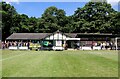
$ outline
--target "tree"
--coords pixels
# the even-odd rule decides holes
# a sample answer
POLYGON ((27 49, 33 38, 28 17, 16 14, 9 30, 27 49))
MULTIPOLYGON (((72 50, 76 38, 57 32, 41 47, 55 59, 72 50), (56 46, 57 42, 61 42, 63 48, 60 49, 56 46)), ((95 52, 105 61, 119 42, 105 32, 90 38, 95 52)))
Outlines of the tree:
POLYGON ((41 27, 40 26, 44 27, 43 28, 43 30, 46 29, 46 32, 53 32, 59 29, 60 30, 62 30, 62 27, 63 29, 67 22, 66 19, 67 21, 67 19, 65 15, 65 11, 61 9, 57 9, 56 7, 52 6, 50 7, 48 7, 44 12, 42 15, 41 20, 40 21, 42 22, 39 22, 40 27, 39 25, 39 27, 42 29, 41 27))
POLYGON ((2 36, 3 40, 6 40, 4 39, 10 35, 10 31, 9 31, 12 26, 13 20, 12 22, 13 15, 17 14, 17 13, 14 7, 9 4, 7 4, 4 2, 0 2, 0 6, 2 6, 2 12, 1 10, 2 14, 2 36))
POLYGON ((117 14, 112 14, 112 17, 110 22, 111 24, 111 28, 109 29, 111 33, 118 34, 120 34, 120 12, 115 13, 117 14))
MULTIPOLYGON (((79 8, 75 11, 74 16, 74 21, 77 22, 84 20, 87 21, 83 23, 85 24, 79 26, 78 28, 80 28, 82 26, 81 30, 83 30, 83 28, 88 32, 94 32, 92 33, 102 32, 104 31, 105 33, 104 29, 105 27, 106 29, 106 26, 104 27, 104 24, 105 26, 107 22, 107 27, 108 28, 110 28, 110 24, 111 25, 109 21, 111 17, 112 12, 114 15, 116 12, 111 6, 111 5, 105 2, 90 2, 86 4, 83 8, 79 8)), ((107 32, 109 30, 106 30, 106 31, 107 32)))
POLYGON ((30 17, 28 22, 30 23, 28 23, 29 27, 29 32, 34 32, 32 33, 37 32, 36 30, 38 26, 38 19, 35 17, 30 17))
MULTIPOLYGON (((33 17, 29 17, 25 14, 18 14, 15 9, 14 7, 9 4, 7 4, 4 2, 0 2, 0 6, 2 6, 2 10, 0 7, 0 15, 2 15, 2 19, 0 21, 1 26, 2 30, 2 36, 4 41, 10 34, 19 32, 26 33, 34 32, 34 33, 38 32, 37 33, 43 32, 41 33, 51 33, 57 30, 60 30, 65 33, 65 32, 72 33, 91 33, 109 33, 120 34, 120 16, 120 12, 115 11, 111 6, 111 5, 106 2, 106 0, 101 0, 98 2, 93 2, 93 0, 89 2, 82 8, 78 8, 72 16, 66 16, 66 12, 64 10, 56 8, 55 6, 48 7, 44 12, 40 18, 33 17)), ((1 28, 0 31, 1 33, 1 28)))

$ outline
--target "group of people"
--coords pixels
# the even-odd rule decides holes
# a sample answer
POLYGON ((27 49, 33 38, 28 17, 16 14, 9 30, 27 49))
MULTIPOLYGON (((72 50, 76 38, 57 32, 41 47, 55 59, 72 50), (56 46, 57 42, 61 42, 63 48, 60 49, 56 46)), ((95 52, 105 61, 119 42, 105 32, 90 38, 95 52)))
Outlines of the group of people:
MULTIPOLYGON (((97 47, 97 46, 101 48, 101 50, 105 50, 103 49, 109 50, 107 49, 111 50, 116 49, 115 47, 115 43, 111 42, 93 42, 90 44, 88 44, 88 47, 90 45, 92 50, 94 48, 92 47, 97 47)), ((87 46, 85 45, 80 45, 80 43, 79 42, 72 44, 74 45, 74 49, 79 49, 84 46, 87 46)))
POLYGON ((25 46, 29 47, 30 43, 28 42, 24 42, 20 41, 22 42, 16 42, 18 41, 12 42, 14 41, 10 42, 9 41, 7 42, 2 42, 2 49, 3 49, 7 48, 11 46, 16 47, 20 47, 25 46))
POLYGON ((102 51, 102 49, 110 49, 112 50, 114 47, 114 43, 110 42, 106 42, 98 43, 94 42, 96 43, 93 43, 92 47, 95 46, 100 46, 102 51))
MULTIPOLYGON (((6 42, 1 42, 1 48, 3 49, 11 47, 9 46, 16 47, 24 47, 24 46, 29 48, 31 44, 31 42, 24 42, 20 41, 22 42, 12 41, 13 42, 8 41, 6 42)), ((115 49, 115 46, 113 42, 100 42, 102 43, 93 42, 91 46, 92 50, 94 46, 100 46, 101 48, 101 50, 106 49, 110 49, 111 50, 115 49)), ((74 43, 74 49, 79 49, 81 47, 80 44, 81 43, 74 43)), ((63 45, 63 46, 67 51, 68 46, 67 42, 66 44, 63 45)))
MULTIPOLYGON (((81 47, 88 46, 89 47, 90 46, 92 50, 94 48, 92 47, 97 47, 97 46, 101 48, 101 50, 105 50, 103 49, 108 50, 108 49, 111 50, 115 49, 115 44, 112 42, 93 42, 89 44, 81 45, 83 43, 75 42, 73 43, 73 47, 74 49, 78 49, 78 51, 81 47)), ((64 48, 67 49, 68 48, 68 44, 63 45, 64 48)))

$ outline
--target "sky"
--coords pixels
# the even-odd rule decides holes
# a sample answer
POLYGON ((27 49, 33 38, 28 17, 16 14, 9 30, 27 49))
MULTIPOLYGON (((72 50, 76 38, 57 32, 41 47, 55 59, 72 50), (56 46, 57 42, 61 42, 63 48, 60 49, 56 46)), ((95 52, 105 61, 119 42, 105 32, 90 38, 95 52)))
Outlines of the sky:
POLYGON ((29 16, 42 17, 40 16, 44 13, 45 9, 46 9, 51 6, 54 6, 58 8, 59 9, 63 9, 66 13, 67 16, 74 14, 74 11, 79 7, 83 7, 84 6, 86 2, 78 2, 80 3, 76 2, 22 2, 18 4, 12 4, 16 9, 18 13, 23 14, 24 13, 28 15, 29 16))
MULTIPOLYGON (((25 14, 29 16, 30 17, 42 17, 40 16, 44 13, 45 9, 51 6, 54 6, 58 8, 59 9, 63 9, 66 13, 67 16, 73 15, 75 10, 79 7, 81 7, 81 8, 88 2, 90 1, 88 0, 72 0, 74 1, 70 0, 63 0, 65 1, 59 0, 53 0, 55 1, 51 0, 53 1, 49 0, 28 0, 30 1, 24 0, 25 1, 21 0, 4 0, 8 3, 9 3, 15 7, 16 11, 20 14, 25 14)), ((118 10, 118 1, 120 0, 108 0, 108 4, 109 2, 116 11, 118 10)))

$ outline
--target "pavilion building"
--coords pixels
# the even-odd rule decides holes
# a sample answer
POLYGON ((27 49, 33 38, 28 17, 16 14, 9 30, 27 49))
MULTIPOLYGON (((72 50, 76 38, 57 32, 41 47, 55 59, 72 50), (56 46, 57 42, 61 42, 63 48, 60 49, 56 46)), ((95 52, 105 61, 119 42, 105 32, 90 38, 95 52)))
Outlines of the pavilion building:
POLYGON ((6 41, 24 41, 22 42, 28 41, 36 43, 42 43, 44 41, 48 41, 52 43, 53 45, 54 46, 59 47, 57 46, 63 47, 64 44, 67 44, 69 49, 74 48, 74 44, 76 43, 80 45, 80 47, 92 47, 90 46, 94 44, 92 43, 97 43, 97 46, 100 46, 100 43, 108 42, 112 42, 113 43, 115 47, 119 48, 120 46, 119 47, 120 43, 119 45, 118 40, 120 38, 120 34, 113 34, 97 33, 64 33, 58 30, 56 32, 52 33, 14 33, 7 38, 6 37, 6 41))

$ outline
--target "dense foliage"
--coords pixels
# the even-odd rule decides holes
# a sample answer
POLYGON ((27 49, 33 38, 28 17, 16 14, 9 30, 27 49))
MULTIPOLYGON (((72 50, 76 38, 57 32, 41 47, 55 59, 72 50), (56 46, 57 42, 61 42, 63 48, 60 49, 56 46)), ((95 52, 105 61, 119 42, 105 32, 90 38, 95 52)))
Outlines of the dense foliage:
POLYGON ((4 3, 6 2, 2 2, 1 1, 0 6, 2 6, 2 9, 0 10, 0 14, 2 14, 2 22, 0 19, 0 23, 2 28, 2 34, 3 40, 11 34, 17 32, 29 33, 31 32, 40 33, 40 32, 42 33, 47 32, 45 33, 52 32, 53 32, 57 30, 61 30, 63 32, 68 32, 73 33, 71 32, 84 33, 109 33, 120 34, 120 12, 115 11, 111 6, 111 5, 106 2, 91 2, 93 1, 89 2, 82 8, 77 8, 77 9, 74 13, 74 14, 70 16, 66 16, 66 14, 64 10, 56 8, 57 7, 52 6, 47 8, 42 15, 43 16, 39 18, 33 17, 28 17, 28 16, 24 14, 20 14, 16 12, 15 8, 9 4, 4 3))

